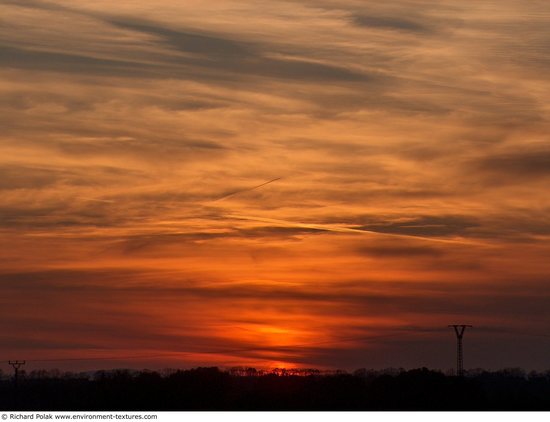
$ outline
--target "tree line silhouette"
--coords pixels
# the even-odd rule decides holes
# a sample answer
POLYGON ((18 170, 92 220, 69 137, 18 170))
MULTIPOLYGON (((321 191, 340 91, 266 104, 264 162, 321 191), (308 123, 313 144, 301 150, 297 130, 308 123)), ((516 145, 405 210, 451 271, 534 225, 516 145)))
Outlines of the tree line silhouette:
POLYGON ((497 371, 471 370, 461 377, 425 368, 409 370, 399 369, 372 370, 360 369, 352 373, 341 371, 321 371, 314 369, 278 369, 267 371, 244 367, 238 367, 227 370, 203 367, 187 370, 143 371, 119 370, 78 373, 39 370, 26 373, 22 371, 16 387, 11 376, 0 372, 0 410, 43 411, 123 410, 146 411, 225 410, 261 411, 294 410, 371 410, 550 410, 550 371, 525 373, 522 369, 509 369, 497 371))

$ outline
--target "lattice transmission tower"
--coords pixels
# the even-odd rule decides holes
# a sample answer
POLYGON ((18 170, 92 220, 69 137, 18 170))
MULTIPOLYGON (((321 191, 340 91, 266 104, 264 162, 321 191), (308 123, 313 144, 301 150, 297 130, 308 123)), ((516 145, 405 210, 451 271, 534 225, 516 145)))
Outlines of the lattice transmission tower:
POLYGON ((457 376, 462 377, 464 373, 463 364, 463 347, 462 342, 464 333, 467 327, 471 329, 472 325, 468 325, 460 324, 462 325, 455 324, 447 326, 454 328, 455 333, 457 338, 457 376))

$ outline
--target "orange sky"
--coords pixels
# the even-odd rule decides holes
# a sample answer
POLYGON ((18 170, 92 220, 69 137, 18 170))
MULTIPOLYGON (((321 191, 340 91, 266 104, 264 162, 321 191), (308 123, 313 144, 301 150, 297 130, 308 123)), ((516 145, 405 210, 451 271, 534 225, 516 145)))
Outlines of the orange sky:
POLYGON ((466 367, 548 368, 550 308, 550 202, 549 187, 550 7, 547 1, 368 0, 209 1, 0 0, 0 359, 40 360, 98 358, 105 360, 35 362, 33 367, 92 368, 115 366, 153 367, 211 365, 236 365, 339 368, 403 366, 449 368, 454 364, 454 335, 446 326, 457 322, 475 325, 465 343, 466 367))

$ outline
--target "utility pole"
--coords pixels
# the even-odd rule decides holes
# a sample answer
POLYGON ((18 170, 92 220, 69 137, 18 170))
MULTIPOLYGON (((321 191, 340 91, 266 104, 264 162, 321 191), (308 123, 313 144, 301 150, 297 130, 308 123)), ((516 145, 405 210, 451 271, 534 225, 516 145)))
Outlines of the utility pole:
POLYGON ((463 352, 462 341, 465 330, 472 327, 472 325, 460 325, 449 325, 448 327, 453 327, 457 338, 457 376, 462 377, 464 373, 463 364, 463 352))
POLYGON ((14 410, 18 410, 18 386, 19 370, 21 366, 25 365, 26 361, 22 360, 24 361, 14 360, 16 361, 8 361, 8 364, 12 366, 14 369, 14 410))
POLYGON ((14 360, 16 361, 8 361, 8 364, 12 366, 14 369, 14 377, 15 385, 17 388, 18 383, 19 369, 22 365, 25 365, 26 361, 22 360, 24 361, 14 360))

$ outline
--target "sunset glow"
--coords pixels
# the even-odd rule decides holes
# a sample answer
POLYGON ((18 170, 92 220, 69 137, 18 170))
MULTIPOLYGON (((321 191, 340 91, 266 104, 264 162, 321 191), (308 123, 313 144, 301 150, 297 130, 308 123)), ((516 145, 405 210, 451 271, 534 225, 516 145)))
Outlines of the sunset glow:
POLYGON ((222 0, 200 1, 0 0, 0 120, 0 359, 28 359, 30 365, 82 369, 103 367, 252 366, 267 368, 453 367, 455 342, 447 324, 471 324, 465 358, 468 367, 548 367, 550 310, 550 124, 550 4, 545 1, 494 0, 464 1, 397 0, 388 2, 345 0, 280 1, 222 0))

